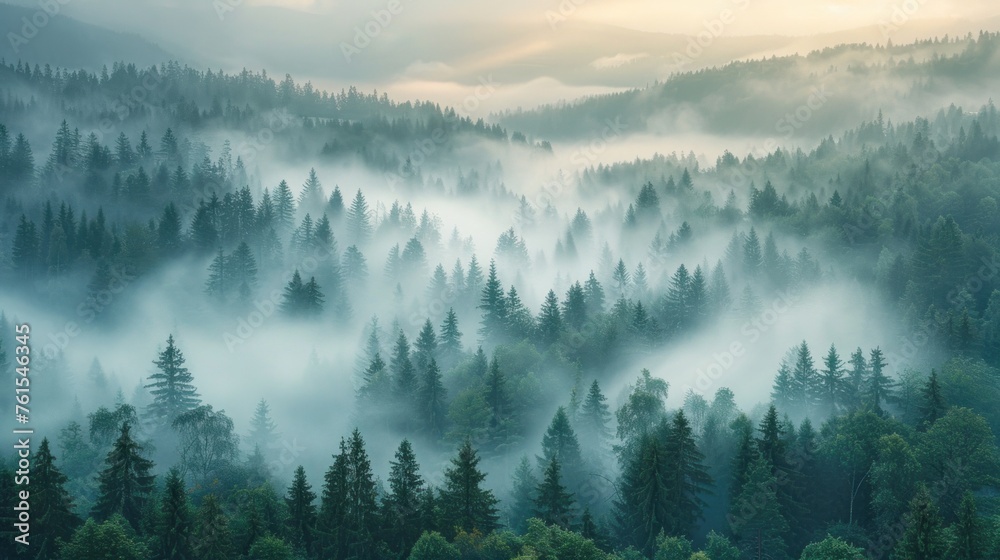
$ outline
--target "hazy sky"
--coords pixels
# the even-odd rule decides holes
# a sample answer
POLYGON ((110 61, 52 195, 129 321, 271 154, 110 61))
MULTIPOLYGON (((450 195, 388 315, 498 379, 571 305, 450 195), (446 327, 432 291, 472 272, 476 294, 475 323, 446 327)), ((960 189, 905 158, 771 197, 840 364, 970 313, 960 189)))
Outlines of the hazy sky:
MULTIPOLYGON (((707 0, 695 2, 668 2, 649 0, 511 0, 489 3, 446 0, 190 0, 81 0, 65 4, 64 13, 89 23, 138 34, 190 65, 228 70, 263 69, 280 78, 285 73, 335 91, 349 85, 386 91, 395 98, 433 100, 478 114, 648 85, 677 71, 724 64, 733 60, 799 53, 846 42, 908 42, 918 38, 1000 29, 1000 8, 988 0, 876 0, 807 1, 779 0, 707 0), (675 60, 689 51, 696 36, 698 53, 681 69, 675 60), (499 84, 488 96, 475 93, 485 79, 499 84), (462 109, 472 96, 473 111, 462 109)), ((31 6, 33 0, 17 0, 31 6)))

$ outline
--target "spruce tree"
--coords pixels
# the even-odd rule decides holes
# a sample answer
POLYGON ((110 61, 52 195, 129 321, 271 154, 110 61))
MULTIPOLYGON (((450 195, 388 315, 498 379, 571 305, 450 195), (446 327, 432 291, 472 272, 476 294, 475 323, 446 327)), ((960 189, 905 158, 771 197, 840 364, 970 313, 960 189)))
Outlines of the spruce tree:
POLYGON ((527 529, 527 520, 535 514, 535 504, 539 482, 536 477, 527 455, 522 457, 512 476, 512 487, 507 511, 510 525, 515 532, 522 533, 527 529))
POLYGON ((545 469, 543 479, 538 485, 534 502, 536 516, 547 524, 559 526, 564 529, 569 529, 573 523, 574 515, 573 510, 575 503, 572 493, 568 492, 561 482, 561 467, 558 459, 553 457, 545 469))
POLYGON ((479 309, 483 310, 482 323, 479 333, 482 340, 492 340, 503 333, 507 318, 506 299, 502 286, 498 278, 496 264, 491 259, 488 275, 480 297, 479 309))
POLYGON ((497 500, 490 490, 481 487, 487 475, 478 469, 479 458, 470 441, 466 440, 460 447, 457 456, 453 458, 451 467, 446 469, 444 486, 440 491, 440 503, 443 528, 451 534, 459 530, 470 532, 477 530, 485 535, 498 527, 497 500))
POLYGON ((382 509, 388 544, 399 555, 405 557, 424 529, 422 525, 420 503, 424 488, 424 482, 419 472, 419 466, 409 441, 404 439, 396 451, 394 460, 390 463, 389 492, 383 497, 382 509))
POLYGON ((788 530, 788 522, 782 514, 775 488, 778 484, 767 459, 758 453, 750 464, 740 493, 731 505, 728 520, 738 548, 743 552, 744 558, 760 559, 762 551, 766 551, 770 558, 777 560, 788 560, 787 545, 783 536, 788 530))
POLYGON ((194 549, 196 560, 229 560, 232 556, 232 538, 227 519, 222 508, 214 494, 209 494, 203 498, 197 517, 197 525, 195 531, 194 549))
POLYGON ((306 553, 311 553, 317 515, 315 502, 316 496, 306 478, 304 469, 301 465, 296 468, 291 485, 288 489, 285 501, 288 511, 287 523, 289 542, 296 550, 306 553))
MULTIPOLYGON (((34 559, 57 558, 57 541, 69 539, 80 520, 73 512, 73 499, 66 487, 68 479, 55 464, 56 457, 52 455, 48 438, 43 438, 31 468, 30 492, 32 521, 31 528, 31 548, 34 559)), ((11 474, 10 479, 15 479, 11 474)))
POLYGON ((983 522, 979 518, 975 499, 971 492, 966 491, 959 506, 958 519, 952 527, 953 541, 949 557, 958 560, 986 560, 989 542, 983 522))
POLYGON ((439 347, 442 359, 442 363, 446 364, 446 368, 456 362, 462 351, 461 340, 462 334, 459 329, 458 322, 458 317, 453 308, 450 307, 440 328, 440 343, 439 347))
POLYGON ((702 497, 713 483, 703 462, 704 456, 697 447, 691 428, 683 412, 678 410, 669 427, 664 426, 663 449, 668 461, 666 483, 671 496, 670 500, 672 509, 671 522, 668 534, 692 537, 696 525, 703 517, 703 511, 706 505, 702 497))
POLYGON ((563 328, 563 323, 559 307, 558 298, 553 290, 549 290, 542 306, 537 322, 539 339, 544 348, 554 343, 558 340, 563 328))
POLYGON ((359 188, 346 214, 346 219, 348 240, 351 244, 363 247, 371 235, 372 231, 371 218, 369 208, 364 196, 359 188))
POLYGON ((148 413, 156 423, 162 426, 170 425, 178 416, 195 408, 200 404, 199 396, 193 384, 193 377, 188 369, 184 366, 185 360, 183 354, 175 345, 173 336, 169 335, 167 342, 167 347, 160 353, 158 359, 153 362, 158 370, 149 376, 150 383, 144 386, 149 390, 154 400, 148 407, 148 413))
POLYGON ((157 525, 157 546, 159 550, 158 558, 164 560, 186 560, 193 558, 192 541, 194 530, 193 522, 183 481, 178 470, 174 468, 168 472, 165 484, 164 494, 160 506, 160 513, 157 525))
POLYGON ((253 416, 250 421, 250 429, 247 440, 248 445, 251 449, 257 447, 262 451, 275 449, 280 435, 277 431, 276 425, 271 417, 270 408, 266 400, 262 398, 257 405, 253 416))
POLYGON ((420 331, 414 344, 413 359, 417 372, 423 372, 427 369, 429 362, 437 357, 438 340, 433 327, 429 319, 427 319, 420 331))
POLYGON ((884 371, 886 364, 883 354, 879 347, 871 350, 869 362, 870 374, 867 382, 866 393, 867 402, 877 414, 884 414, 882 405, 888 401, 893 397, 893 390, 896 384, 886 375, 884 371))
POLYGON ((822 403, 827 417, 831 417, 839 411, 843 406, 841 397, 844 393, 843 380, 843 363, 832 343, 824 361, 824 368, 821 372, 820 386, 820 399, 822 403))
POLYGON ((619 487, 619 497, 615 504, 615 519, 619 535, 623 545, 635 547, 647 555, 651 555, 655 547, 656 536, 671 525, 672 508, 670 491, 667 482, 669 477, 668 468, 668 460, 660 443, 649 434, 641 437, 633 457, 625 467, 619 487))
POLYGON ((131 427, 127 423, 122 426, 120 435, 105 460, 105 467, 98 476, 99 488, 98 496, 92 515, 99 520, 108 520, 112 515, 121 514, 134 529, 138 529, 142 515, 154 489, 154 477, 151 473, 154 463, 142 456, 142 448, 131 436, 131 427))
POLYGON ((582 461, 579 443, 575 432, 570 423, 565 407, 559 406, 551 422, 542 439, 542 454, 538 459, 540 470, 546 470, 554 458, 561 465, 567 465, 566 479, 571 487, 575 487, 580 481, 580 475, 582 471, 582 461))
POLYGON ((583 403, 580 418, 581 432, 585 432, 589 439, 596 440, 598 447, 610 439, 611 435, 609 424, 612 416, 607 403, 607 399, 601 391, 598 381, 594 379, 591 384, 586 398, 583 403))
POLYGON ((442 382, 442 377, 436 361, 431 357, 420 384, 417 396, 418 407, 420 411, 426 433, 436 439, 443 436, 447 420, 447 394, 442 382))
POLYGON ((944 401, 941 388, 936 371, 932 369, 930 376, 925 386, 922 390, 922 401, 920 406, 921 428, 926 429, 943 416, 947 408, 944 401))

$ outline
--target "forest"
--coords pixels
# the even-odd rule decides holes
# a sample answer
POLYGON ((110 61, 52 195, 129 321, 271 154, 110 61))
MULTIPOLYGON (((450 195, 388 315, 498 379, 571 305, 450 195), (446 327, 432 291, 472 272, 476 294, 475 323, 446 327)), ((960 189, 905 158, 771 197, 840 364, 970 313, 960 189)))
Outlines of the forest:
MULTIPOLYGON (((814 145, 705 156, 672 152, 608 163, 578 153, 585 165, 567 169, 547 126, 592 142, 576 110, 598 121, 623 117, 626 144, 643 112, 624 95, 516 114, 472 117, 430 101, 399 101, 352 87, 335 92, 261 72, 228 73, 170 63, 142 68, 124 61, 98 73, 2 60, 0 74, 0 376, 11 395, 0 398, 0 416, 15 417, 15 377, 30 377, 33 403, 31 473, 18 473, 17 440, 5 435, 0 472, 0 558, 158 560, 529 560, 984 560, 1000 558, 1000 138, 1000 116, 988 96, 972 107, 946 104, 922 116, 894 119, 879 109, 848 123, 838 107, 812 125, 827 130, 814 145), (17 542, 20 475, 30 476, 30 546, 17 542), (19 330, 31 325, 30 375, 22 375, 19 330)), ((896 45, 899 58, 944 49, 927 62, 886 66, 943 80, 989 63, 1000 36, 984 33, 975 39, 896 45)), ((676 76, 641 93, 648 96, 698 81, 739 68, 676 76)), ((795 57, 746 63, 773 67, 797 65, 795 57)))

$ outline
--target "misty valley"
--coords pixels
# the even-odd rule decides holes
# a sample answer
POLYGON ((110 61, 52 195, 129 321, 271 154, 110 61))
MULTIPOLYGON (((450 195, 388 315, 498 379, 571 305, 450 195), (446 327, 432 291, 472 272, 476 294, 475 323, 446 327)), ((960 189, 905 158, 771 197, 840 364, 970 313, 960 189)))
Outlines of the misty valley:
MULTIPOLYGON (((1000 80, 1000 34, 985 32, 892 44, 845 43, 799 55, 752 57, 706 68, 681 69, 641 87, 536 106, 489 109, 507 85, 483 74, 460 103, 418 100, 342 82, 333 87, 253 68, 223 70, 167 59, 166 53, 122 35, 106 45, 117 61, 95 66, 49 47, 0 62, 0 412, 8 429, 0 457, 0 559, 313 560, 763 560, 983 560, 1000 558, 1000 119, 992 97, 1000 80)), ((82 27, 67 27, 66 38, 102 37, 82 27)), ((376 46, 351 55, 377 60, 376 46)))

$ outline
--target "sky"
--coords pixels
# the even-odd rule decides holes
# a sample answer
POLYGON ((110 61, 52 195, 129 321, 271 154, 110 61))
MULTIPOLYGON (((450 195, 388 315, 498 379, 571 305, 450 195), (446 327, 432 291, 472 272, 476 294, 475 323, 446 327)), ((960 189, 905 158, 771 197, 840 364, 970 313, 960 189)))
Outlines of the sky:
MULTIPOLYGON (((337 91, 349 85, 386 92, 398 99, 428 99, 455 106, 467 114, 481 114, 645 86, 678 71, 724 64, 733 60, 799 53, 843 43, 910 42, 917 38, 1000 29, 1000 8, 988 0, 879 0, 803 1, 781 0, 709 0, 694 2, 667 2, 648 0, 510 0, 490 3, 447 0, 74 0, 63 5, 64 14, 97 25, 138 34, 190 65, 232 71, 266 69, 272 76, 292 75, 294 79, 337 91), (502 85, 486 96, 476 93, 485 80, 502 85)), ((14 0, 29 6, 38 0, 14 0)))

